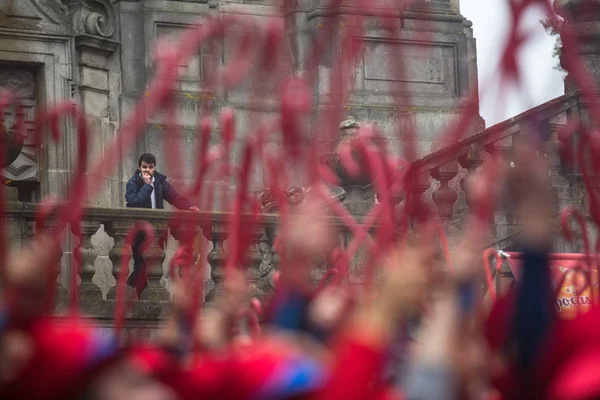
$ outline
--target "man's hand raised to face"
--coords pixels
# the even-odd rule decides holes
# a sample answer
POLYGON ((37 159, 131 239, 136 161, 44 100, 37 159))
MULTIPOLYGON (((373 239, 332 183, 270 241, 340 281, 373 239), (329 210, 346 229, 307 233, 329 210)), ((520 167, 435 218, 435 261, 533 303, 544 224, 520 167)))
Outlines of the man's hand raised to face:
POLYGON ((152 182, 152 175, 151 175, 146 172, 142 173, 142 177, 145 183, 150 185, 152 182))

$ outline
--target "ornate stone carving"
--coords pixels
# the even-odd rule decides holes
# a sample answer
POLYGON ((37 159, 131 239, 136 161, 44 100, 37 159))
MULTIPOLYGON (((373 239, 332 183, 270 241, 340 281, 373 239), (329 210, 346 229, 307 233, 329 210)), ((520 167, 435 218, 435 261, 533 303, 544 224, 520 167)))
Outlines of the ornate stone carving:
POLYGON ((23 135, 15 129, 6 129, 3 124, 0 124, 0 135, 3 136, 4 152, 3 162, 0 168, 5 168, 14 162, 21 152, 23 145, 23 135))
MULTIPOLYGON (((344 189, 345 195, 342 201, 342 205, 353 215, 360 218, 367 214, 374 202, 375 197, 372 184, 373 180, 369 173, 366 159, 358 151, 352 150, 351 156, 358 167, 356 171, 350 171, 342 160, 342 149, 350 144, 363 134, 360 128, 366 128, 361 126, 357 120, 350 116, 340 123, 339 127, 340 131, 340 137, 339 142, 332 153, 327 153, 320 156, 320 162, 324 164, 334 173, 339 182, 335 184, 344 189)), ((370 144, 377 146, 376 141, 369 140, 370 144)))
POLYGON ((274 278, 275 274, 279 269, 281 258, 275 247, 276 238, 278 233, 276 226, 266 228, 266 234, 260 239, 258 250, 261 255, 262 260, 259 266, 259 277, 257 286, 263 293, 268 294, 274 289, 275 285, 274 278))
POLYGON ((106 38, 112 38, 116 30, 117 22, 116 12, 114 8, 113 1, 109 0, 62 0, 69 8, 74 19, 76 32, 106 38))
POLYGON ((264 256, 261 250, 261 244, 262 240, 265 235, 264 229, 260 228, 254 228, 250 233, 252 239, 252 243, 247 250, 247 255, 245 259, 244 268, 246 269, 248 282, 251 290, 252 296, 259 298, 265 294, 261 289, 259 283, 259 279, 263 277, 261 270, 264 256))
POLYGON ((261 262, 258 269, 259 275, 257 287, 264 293, 270 293, 274 288, 273 275, 275 271, 272 259, 273 255, 271 241, 267 235, 266 235, 261 238, 258 246, 258 250, 261 256, 261 262))
POLYGON ((39 12, 49 20, 57 25, 62 23, 68 21, 68 10, 67 6, 63 4, 60 0, 30 0, 31 2, 39 12))
POLYGON ((35 132, 36 100, 36 87, 33 73, 23 68, 0 68, 0 90, 10 90, 19 98, 21 109, 16 111, 13 107, 6 107, 4 115, 0 116, 0 134, 5 135, 6 147, 5 162, 4 169, 0 174, 7 179, 13 181, 38 181, 39 177, 37 138, 35 132), (23 136, 16 134, 17 112, 23 114, 24 120, 24 127, 23 136))
POLYGON ((88 12, 84 19, 84 28, 86 33, 109 38, 112 37, 115 31, 116 23, 116 15, 113 4, 108 0, 82 0, 83 5, 88 8, 88 12))

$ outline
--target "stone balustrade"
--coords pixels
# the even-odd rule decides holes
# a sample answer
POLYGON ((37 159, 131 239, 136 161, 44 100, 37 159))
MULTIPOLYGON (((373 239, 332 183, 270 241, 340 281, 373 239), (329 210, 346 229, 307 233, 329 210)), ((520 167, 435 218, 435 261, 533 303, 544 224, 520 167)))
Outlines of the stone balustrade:
MULTIPOLYGON (((437 205, 439 217, 451 236, 461 230, 463 217, 467 213, 469 205, 465 195, 465 177, 476 172, 490 154, 500 155, 504 162, 511 164, 511 150, 516 138, 539 131, 546 142, 544 155, 549 158, 550 174, 556 214, 562 208, 580 201, 583 189, 579 178, 579 172, 562 162, 559 150, 561 146, 556 133, 570 120, 578 120, 582 104, 579 92, 573 92, 548 102, 444 148, 418 160, 413 164, 422 174, 410 189, 408 195, 420 197, 437 205)), ((510 197, 501 198, 495 209, 489 240, 490 244, 497 244, 499 249, 505 249, 513 244, 515 236, 519 231, 519 223, 515 219, 510 197)))
MULTIPOLYGON (((148 270, 148 287, 143 291, 139 300, 154 303, 168 302, 170 298, 167 271, 171 255, 178 245, 177 237, 184 234, 181 227, 176 230, 170 226, 175 214, 169 211, 126 208, 111 208, 91 206, 85 208, 84 216, 81 222, 81 241, 74 246, 74 251, 81 261, 79 293, 83 306, 89 305, 89 310, 93 315, 110 317, 112 310, 112 303, 115 298, 116 284, 124 256, 132 268, 132 248, 126 243, 128 234, 134 227, 135 221, 149 221, 156 233, 156 238, 144 254, 148 270), (166 236, 166 246, 162 246, 157 242, 166 236)), ((223 268, 227 255, 228 223, 229 213, 183 212, 194 223, 185 225, 185 229, 193 228, 192 234, 197 244, 206 251, 204 255, 206 261, 208 276, 213 284, 207 287, 205 295, 207 300, 213 299, 223 278, 223 268)), ((258 288, 260 279, 267 275, 271 266, 262 264, 265 259, 260 253, 272 252, 273 232, 278 219, 276 214, 263 214, 260 219, 260 228, 252 234, 255 244, 248 250, 253 253, 248 258, 249 280, 258 288)), ((23 242, 34 232, 34 221, 37 204, 8 201, 7 212, 9 235, 12 244, 23 242)), ((128 288, 128 297, 133 300, 138 300, 136 295, 128 288)), ((147 309, 153 316, 159 309, 147 309)), ((63 260, 67 265, 71 264, 69 260, 63 260)), ((63 268, 63 274, 69 268, 63 268)), ((201 256, 197 253, 193 258, 201 256)), ((267 261, 271 263, 272 256, 267 261)))
MULTIPOLYGON (((181 235, 190 233, 196 244, 197 254, 192 256, 206 267, 204 299, 210 302, 217 296, 224 278, 224 268, 230 236, 227 213, 185 213, 194 223, 186 225, 187 233, 169 228, 175 214, 169 211, 126 208, 111 208, 88 206, 81 222, 81 240, 69 237, 65 249, 72 249, 81 262, 79 292, 83 311, 109 324, 115 310, 115 285, 123 258, 129 259, 131 268, 131 248, 126 243, 126 237, 136 221, 148 221, 157 232, 157 239, 144 254, 148 267, 148 285, 139 299, 131 288, 126 294, 132 302, 128 312, 129 327, 152 325, 161 319, 168 310, 170 281, 166 272, 181 235), (166 247, 159 246, 160 232, 168 232, 166 247)), ((558 154, 557 131, 569 118, 577 118, 580 102, 578 93, 572 93, 561 97, 414 162, 422 174, 409 186, 407 196, 420 196, 424 201, 436 204, 440 220, 446 228, 450 241, 462 229, 462 218, 468 209, 464 191, 464 178, 475 172, 483 163, 489 153, 501 153, 510 164, 510 152, 514 138, 529 131, 533 123, 541 130, 549 133, 547 143, 547 156, 551 158, 550 172, 558 207, 576 203, 580 197, 581 184, 577 178, 577 172, 564 166, 558 154)), ((248 272, 248 280, 254 295, 261 296, 273 289, 272 277, 280 259, 273 247, 277 235, 278 215, 269 196, 265 196, 266 213, 260 216, 259 227, 250 233, 253 243, 249 248, 244 267, 248 272)), ((33 232, 36 204, 9 201, 7 209, 8 237, 14 245, 25 240, 33 232)), ((497 206, 488 242, 499 249, 510 250, 518 229, 509 200, 497 206)), ((359 220, 375 202, 375 192, 368 185, 359 190, 355 187, 336 197, 359 220)), ((67 280, 72 254, 66 251, 63 260, 58 312, 66 306, 67 280)), ((331 223, 340 232, 340 245, 347 246, 352 235, 339 219, 331 217, 331 223)), ((567 248, 562 244, 559 251, 576 252, 577 248, 567 248)), ((402 207, 403 198, 398 198, 398 207, 402 207)))

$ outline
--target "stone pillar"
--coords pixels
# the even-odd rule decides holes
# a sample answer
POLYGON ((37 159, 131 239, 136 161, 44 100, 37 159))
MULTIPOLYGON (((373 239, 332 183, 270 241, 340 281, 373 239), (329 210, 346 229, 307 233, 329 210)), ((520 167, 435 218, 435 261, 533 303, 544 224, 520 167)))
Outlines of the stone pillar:
MULTIPOLYGON (((132 250, 130 245, 126 245, 125 241, 128 233, 132 227, 131 222, 121 221, 114 221, 105 223, 105 232, 114 239, 114 246, 109 252, 108 256, 112 263, 112 273, 115 279, 115 286, 110 289, 107 295, 107 299, 116 300, 116 293, 121 267, 121 260, 124 255, 128 261, 131 260, 132 254, 132 250)), ((126 300, 137 300, 137 294, 131 286, 125 284, 125 296, 126 300)), ((126 268, 128 269, 129 262, 126 268)))
MULTIPOLYGON (((471 25, 460 13, 459 0, 426 0, 399 2, 368 2, 372 7, 358 9, 355 2, 298 1, 295 10, 289 10, 290 18, 303 16, 298 12, 304 4, 310 5, 302 31, 307 30, 308 34, 297 39, 293 44, 316 37, 323 38, 323 55, 314 68, 306 71, 307 76, 316 75, 315 91, 317 100, 311 120, 313 132, 333 132, 334 125, 316 126, 324 122, 329 124, 344 113, 351 113, 361 119, 376 120, 392 146, 402 150, 408 140, 415 140, 405 136, 404 124, 410 124, 416 132, 420 132, 415 143, 418 158, 426 156, 434 143, 438 141, 437 132, 442 131, 466 109, 461 102, 477 91, 476 45, 471 25), (349 59, 348 49, 339 43, 345 32, 363 38, 363 50, 357 58, 347 63, 349 79, 343 82, 334 81, 338 68, 337 61, 340 57, 349 59), (394 94, 410 91, 414 95, 404 99, 403 112, 399 116, 394 94), (358 21, 363 16, 365 24, 362 34, 352 32, 358 21), (400 62, 404 65, 402 76, 398 76, 400 69, 392 67, 400 62), (382 9, 392 17, 381 22, 382 9), (338 94, 341 85, 347 86, 343 97, 338 94), (393 24, 397 29, 391 36, 387 28, 393 24), (406 41, 410 38, 420 38, 419 42, 406 41), (400 10, 405 3, 409 10, 400 10)), ((477 116, 465 131, 465 137, 481 131, 485 125, 483 119, 477 116)), ((313 140, 328 143, 331 135, 319 135, 313 140)), ((300 21, 291 21, 290 25, 300 33, 300 21)), ((293 49, 295 55, 299 50, 293 49)))
MULTIPOLYGON (((555 10, 565 19, 561 31, 561 37, 564 38, 565 28, 573 32, 579 44, 579 50, 563 47, 561 57, 561 67, 568 69, 569 58, 573 56, 578 58, 577 62, 582 62, 586 67, 593 78, 597 88, 600 83, 600 10, 600 0, 554 0, 555 10)), ((573 77, 567 76, 565 80, 565 94, 579 89, 578 85, 574 82, 573 77)))
POLYGON ((258 250, 261 257, 259 268, 259 278, 257 285, 258 290, 263 293, 270 293, 274 288, 274 280, 273 278, 276 270, 279 264, 279 255, 274 252, 272 244, 272 238, 270 238, 267 229, 267 233, 263 235, 258 245, 258 250))
POLYGON ((210 226, 203 227, 203 234, 207 240, 212 241, 213 247, 206 258, 211 268, 211 278, 214 283, 213 289, 206 295, 206 302, 215 300, 222 288, 225 276, 225 272, 224 270, 227 257, 223 244, 230 234, 227 230, 227 225, 224 221, 221 225, 217 225, 213 222, 210 226))
MULTIPOLYGON (((68 277, 69 267, 71 267, 71 263, 66 263, 65 259, 70 261, 71 253, 70 251, 65 251, 65 246, 67 250, 70 248, 69 237, 67 237, 61 244, 62 251, 60 267, 56 272, 56 283, 54 296, 55 306, 55 311, 58 315, 64 313, 67 309, 69 301, 69 292, 61 282, 68 282, 68 277)), ((60 233, 56 227, 56 221, 48 221, 44 228, 48 234, 61 236, 60 233)))
POLYGON ((411 225, 414 230, 418 222, 415 217, 421 211, 424 206, 424 201, 423 196, 426 191, 430 188, 431 184, 429 174, 418 174, 410 184, 408 197, 410 197, 407 210, 407 214, 411 219, 411 225))
MULTIPOLYGON (((507 237, 514 233, 514 229, 517 223, 514 212, 514 203, 513 203, 509 193, 501 193, 499 197, 497 205, 494 211, 494 220, 492 226, 493 231, 492 236, 493 241, 499 240, 507 237)), ((486 150, 491 154, 500 157, 501 162, 506 163, 510 163, 509 157, 509 153, 512 147, 512 136, 508 136, 498 141, 487 145, 486 150)))
POLYGON ((545 143, 544 152, 548 160, 549 172, 549 180, 553 194, 555 197, 555 212, 557 213, 564 208, 570 205, 572 200, 576 196, 570 181, 567 177, 570 173, 571 165, 567 166, 561 159, 560 150, 561 145, 557 137, 558 132, 565 126, 561 124, 555 124, 549 123, 550 135, 549 140, 545 143))
POLYGON ((80 257, 80 263, 81 267, 80 271, 81 283, 79 287, 79 294, 81 302, 91 303, 96 302, 102 299, 102 293, 99 287, 92 282, 93 277, 96 271, 95 267, 95 263, 98 253, 91 242, 91 237, 97 232, 100 227, 100 221, 87 221, 85 220, 81 222, 81 230, 82 236, 80 242, 75 250, 76 257, 80 257))
POLYGON ((156 233, 155 240, 145 252, 143 256, 147 266, 147 271, 148 285, 143 291, 140 296, 140 300, 162 301, 166 301, 170 300, 170 295, 166 288, 162 286, 161 281, 164 275, 163 264, 166 258, 166 253, 164 247, 164 233, 167 227, 166 224, 152 223, 156 233))
POLYGON ((281 257, 275 246, 276 238, 277 240, 278 231, 276 226, 270 226, 266 228, 266 234, 261 240, 259 246, 263 259, 260 266, 261 278, 259 286, 265 292, 275 287, 274 277, 275 273, 279 270, 281 262, 281 257))
MULTIPOLYGON (((115 121, 119 119, 117 112, 117 101, 121 86, 120 79, 118 50, 120 45, 116 12, 111 0, 64 0, 63 2, 69 9, 69 13, 73 22, 73 34, 77 57, 75 74, 79 101, 84 112, 89 131, 88 152, 92 159, 115 155, 103 154, 105 146, 114 136, 115 121)), ((117 171, 113 170, 114 163, 107 163, 107 169, 87 178, 89 189, 93 184, 95 193, 89 200, 90 204, 106 206, 117 206, 122 195, 118 190, 117 171)), ((77 159, 76 145, 72 144, 70 156, 77 159)))
POLYGON ((177 228, 171 228, 171 235, 179 242, 180 246, 190 246, 191 253, 191 260, 192 264, 201 263, 199 259, 200 255, 199 250, 200 250, 200 246, 198 242, 199 236, 202 230, 200 226, 194 221, 186 221, 185 223, 181 223, 177 228))
POLYGON ((455 160, 444 164, 432 170, 431 175, 432 177, 440 182, 440 187, 433 192, 432 199, 438 207, 438 214, 444 226, 448 226, 453 215, 453 208, 454 204, 458 198, 458 196, 455 190, 449 187, 449 182, 458 174, 458 162, 455 160))
POLYGON ((260 228, 254 228, 250 234, 252 242, 247 250, 246 261, 244 267, 246 270, 246 274, 252 297, 261 298, 265 293, 260 289, 259 280, 261 277, 261 273, 260 268, 263 260, 263 256, 260 248, 262 239, 265 235, 264 229, 259 227, 260 228))
POLYGON ((469 146, 467 153, 459 157, 458 161, 462 167, 467 170, 467 174, 460 182, 461 189, 465 192, 465 201, 469 209, 472 205, 470 196, 467 190, 466 183, 467 179, 472 178, 484 161, 482 149, 475 146, 469 146))

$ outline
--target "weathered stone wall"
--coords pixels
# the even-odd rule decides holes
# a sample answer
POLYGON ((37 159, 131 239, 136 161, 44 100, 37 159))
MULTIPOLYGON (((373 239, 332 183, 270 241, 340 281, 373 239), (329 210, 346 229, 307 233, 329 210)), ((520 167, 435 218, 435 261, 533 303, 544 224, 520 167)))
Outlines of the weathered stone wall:
MULTIPOLYGON (((0 3, 4 7, 0 13, 0 86, 17 91, 31 104, 27 119, 33 127, 38 107, 73 98, 81 104, 91 129, 89 158, 106 157, 107 144, 116 137, 122 120, 133 112, 136 102, 146 94, 155 73, 154 49, 158 39, 176 40, 185 28, 205 18, 228 14, 250 15, 265 23, 274 18, 284 18, 287 26, 283 74, 303 74, 311 40, 323 27, 339 18, 341 29, 355 22, 357 9, 346 4, 334 10, 325 8, 323 0, 300 0, 285 10, 274 0, 230 1, 218 0, 123 0, 114 5, 108 0, 11 0, 0 3)), ((400 153, 409 125, 417 132, 417 146, 422 156, 441 145, 435 139, 461 112, 460 104, 472 91, 477 92, 477 76, 475 43, 469 23, 459 13, 458 0, 424 0, 410 11, 397 16, 400 29, 394 38, 388 39, 374 16, 369 18, 365 35, 365 49, 354 68, 350 93, 343 104, 333 104, 330 89, 333 61, 340 47, 338 33, 333 32, 326 55, 318 65, 313 108, 309 123, 307 142, 315 141, 319 116, 336 108, 342 117, 352 115, 359 120, 376 120, 396 152, 400 153), (397 120, 390 86, 406 92, 401 121, 397 120), (385 66, 400 62, 407 65, 402 83, 385 66)), ((211 92, 203 84, 205 74, 232 60, 235 49, 224 42, 200 48, 190 65, 182 66, 177 101, 183 157, 178 169, 165 143, 165 130, 160 116, 148 115, 148 127, 128 154, 120 154, 118 166, 106 161, 106 169, 96 176, 88 176, 89 185, 102 188, 88 201, 95 206, 123 207, 125 185, 135 169, 139 153, 154 152, 158 158, 158 169, 176 186, 191 182, 196 161, 198 111, 206 107, 213 116, 215 126, 212 143, 219 142, 218 114, 226 104, 235 110, 238 141, 232 150, 237 158, 254 122, 260 117, 277 113, 277 85, 264 85, 260 61, 254 60, 257 72, 239 88, 228 92, 211 92)), ((77 138, 73 123, 65 121, 64 136, 55 142, 46 134, 38 142, 32 130, 26 141, 26 149, 7 171, 15 181, 22 201, 38 201, 47 194, 65 195, 77 161, 77 138)), ((101 229, 92 241, 100 254, 96 261, 99 283, 105 293, 113 284, 107 252, 113 242, 101 229)), ((256 165, 250 190, 263 190, 263 166, 256 165)), ((302 185, 305 165, 292 167, 292 184, 302 185)), ((74 243, 69 239, 65 245, 63 272, 67 270, 74 243)), ((279 141, 270 141, 266 144, 272 152, 281 149, 279 141)), ((333 142, 318 143, 323 153, 331 151, 333 142)), ((473 123, 472 132, 482 129, 482 120, 473 123)))
MULTIPOLYGON (((338 37, 332 37, 326 55, 318 67, 318 80, 315 88, 314 107, 308 131, 312 133, 306 140, 315 140, 318 118, 333 107, 341 110, 341 116, 354 115, 357 119, 378 121, 395 152, 401 153, 402 145, 407 139, 405 131, 411 125, 417 133, 417 146, 421 156, 442 145, 436 142, 438 135, 461 113, 460 102, 477 88, 475 45, 470 24, 459 14, 457 1, 429 1, 402 15, 398 15, 398 36, 390 40, 374 17, 369 19, 365 33, 365 50, 356 64, 350 94, 343 104, 331 104, 330 82, 334 57, 338 52, 338 37), (400 122, 395 115, 396 104, 389 89, 397 85, 407 93, 400 122), (399 83, 386 67, 400 62, 407 64, 404 81, 399 83)), ((274 1, 230 2, 197 1, 193 2, 147 0, 120 3, 122 77, 121 116, 132 112, 136 100, 145 94, 154 75, 153 51, 158 37, 177 38, 187 25, 196 23, 204 17, 228 14, 249 14, 267 23, 270 18, 285 18, 288 25, 285 68, 288 74, 305 72, 303 62, 310 48, 310 40, 327 24, 332 24, 338 16, 342 27, 354 23, 357 9, 345 6, 335 10, 326 9, 320 1, 299 0, 292 9, 282 10, 274 1)), ((206 69, 217 68, 230 61, 233 55, 231 45, 210 46, 203 46, 180 81, 177 105, 182 141, 185 145, 182 171, 169 163, 170 157, 164 145, 165 131, 159 116, 149 116, 149 124, 145 133, 138 141, 137 148, 123 159, 120 177, 121 191, 136 167, 137 155, 144 151, 154 152, 159 158, 159 169, 175 183, 191 180, 198 138, 196 127, 199 113, 203 106, 208 106, 215 119, 214 143, 219 141, 218 116, 220 109, 226 105, 233 107, 236 113, 238 144, 234 149, 234 158, 258 117, 277 112, 277 87, 264 85, 259 71, 240 88, 224 93, 212 93, 202 86, 206 69)), ((262 190, 262 166, 257 166, 251 186, 253 190, 262 190)), ((294 166, 293 183, 302 184, 303 166, 294 166)), ((472 133, 482 128, 482 120, 473 123, 472 133)), ((323 153, 331 150, 332 143, 321 143, 323 153)), ((267 146, 277 152, 281 143, 271 142, 267 146)))
MULTIPOLYGON (((124 0, 115 5, 109 0, 24 0, 6 2, 0 17, 0 85, 22 92, 32 103, 30 121, 34 123, 37 106, 72 98, 81 102, 92 131, 90 147, 92 158, 100 156, 115 136, 122 118, 132 112, 136 103, 146 92, 154 76, 154 49, 158 39, 176 40, 186 27, 205 18, 228 14, 251 15, 265 23, 271 18, 285 18, 288 29, 283 72, 303 74, 312 39, 326 25, 339 21, 341 29, 355 22, 357 9, 346 4, 334 10, 325 8, 322 1, 300 0, 284 11, 277 1, 214 1, 124 0), (28 72, 11 73, 15 68, 28 72)), ((354 115, 358 120, 376 120, 392 144, 391 148, 400 153, 409 126, 415 128, 418 151, 423 155, 440 146, 435 137, 461 112, 460 103, 472 91, 477 91, 475 44, 469 24, 458 12, 458 1, 429 0, 418 4, 410 11, 397 15, 399 30, 396 37, 389 39, 375 17, 369 17, 365 34, 365 48, 354 68, 349 96, 340 104, 333 104, 330 90, 333 62, 339 48, 338 33, 334 32, 325 56, 318 65, 313 110, 306 141, 316 140, 317 119, 333 107, 343 116, 354 115), (391 89, 404 91, 407 95, 398 120, 391 89), (405 73, 402 83, 386 66, 405 64, 405 73)), ((203 84, 206 72, 218 68, 232 59, 235 48, 224 43, 198 48, 198 54, 187 67, 183 65, 177 101, 181 141, 184 145, 183 167, 177 170, 164 146, 165 131, 160 116, 149 116, 147 129, 129 153, 120 155, 122 160, 114 171, 114 165, 107 165, 106 171, 89 179, 90 185, 103 187, 90 203, 105 206, 123 206, 124 186, 136 167, 137 156, 144 151, 156 153, 161 171, 169 175, 174 184, 192 180, 198 136, 196 128, 199 111, 205 106, 216 118, 224 105, 235 108, 239 140, 233 151, 236 156, 257 117, 277 113, 277 85, 264 85, 259 64, 256 73, 239 88, 225 93, 210 92, 203 84)), ((76 164, 76 138, 72 124, 67 123, 65 136, 55 143, 46 136, 38 144, 32 133, 27 147, 9 172, 15 181, 39 184, 39 190, 31 196, 34 202, 47 193, 64 194, 67 182, 76 164)), ((252 184, 252 190, 262 190, 262 167, 257 166, 252 184)), ((293 183, 302 184, 302 165, 293 174, 293 183)), ((331 150, 332 143, 320 143, 324 153, 331 150)), ((275 152, 280 148, 280 142, 266 144, 275 152)), ((474 131, 483 127, 480 119, 473 124, 474 131)), ((213 143, 219 141, 219 131, 215 129, 213 143)))

